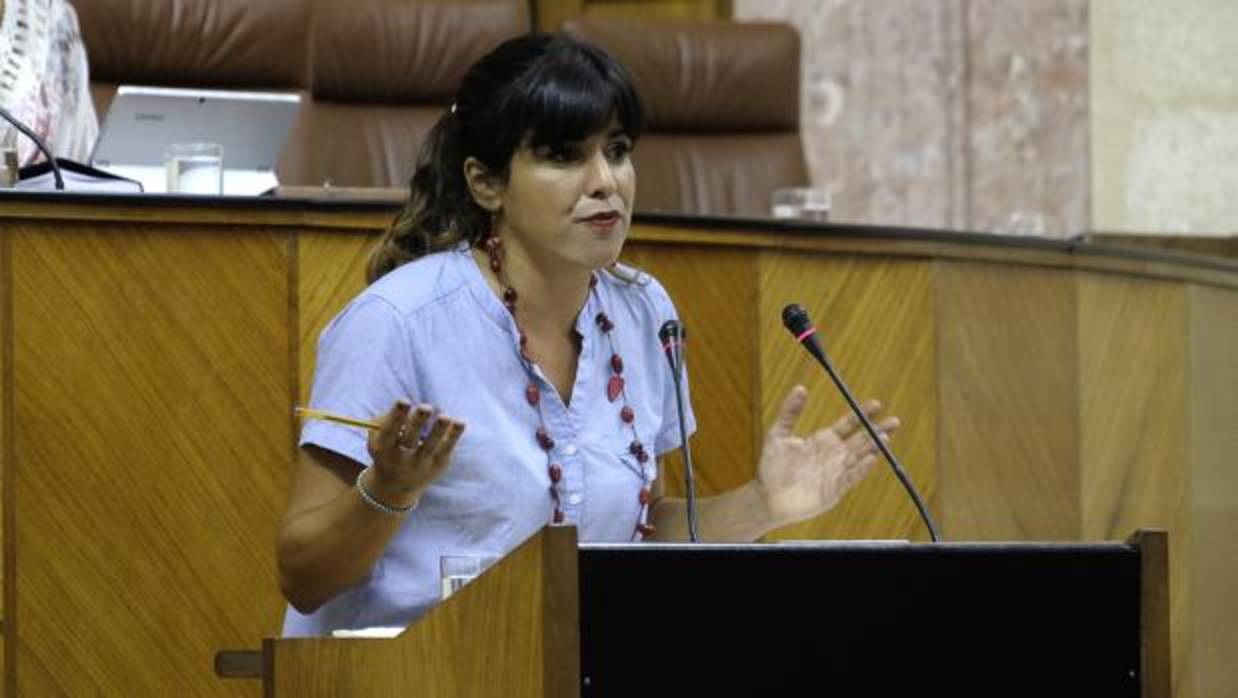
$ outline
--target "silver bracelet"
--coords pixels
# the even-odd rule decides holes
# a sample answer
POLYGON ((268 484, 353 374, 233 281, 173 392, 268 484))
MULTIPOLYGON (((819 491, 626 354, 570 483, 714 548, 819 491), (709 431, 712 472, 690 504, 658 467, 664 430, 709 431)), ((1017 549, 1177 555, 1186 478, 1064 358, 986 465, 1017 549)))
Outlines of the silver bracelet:
POLYGON ((365 473, 368 469, 363 468, 359 473, 355 481, 355 488, 361 498, 369 507, 378 512, 392 516, 403 517, 416 508, 419 502, 415 502, 410 505, 402 507, 397 507, 391 506, 380 501, 369 492, 362 483, 362 479, 365 473))

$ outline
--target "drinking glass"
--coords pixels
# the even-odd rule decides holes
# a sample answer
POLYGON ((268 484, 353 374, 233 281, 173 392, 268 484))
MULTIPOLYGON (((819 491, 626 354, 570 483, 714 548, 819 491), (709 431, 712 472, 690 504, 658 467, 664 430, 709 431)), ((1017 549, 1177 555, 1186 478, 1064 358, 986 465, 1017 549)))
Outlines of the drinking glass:
POLYGON ((490 555, 445 555, 440 558, 441 598, 445 600, 461 588, 478 576, 486 569, 497 561, 498 557, 490 555))
POLYGON ((168 146, 165 150, 165 163, 168 193, 219 195, 223 193, 223 146, 211 143, 176 143, 168 146))
POLYGON ((993 231, 998 234, 1017 236, 1044 236, 1046 232, 1045 217, 1039 213, 1024 211, 1013 211, 1006 221, 993 231))
POLYGON ((820 187, 791 187, 777 189, 772 192, 771 201, 771 216, 780 219, 794 219, 818 222, 827 222, 831 205, 830 190, 820 187))

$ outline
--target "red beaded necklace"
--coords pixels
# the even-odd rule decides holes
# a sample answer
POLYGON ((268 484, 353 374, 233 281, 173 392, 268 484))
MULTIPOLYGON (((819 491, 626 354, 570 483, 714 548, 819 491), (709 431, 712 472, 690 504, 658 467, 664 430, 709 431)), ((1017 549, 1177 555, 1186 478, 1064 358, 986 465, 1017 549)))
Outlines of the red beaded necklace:
MULTIPOLYGON (((519 355, 528 379, 524 397, 529 406, 537 412, 538 426, 534 435, 539 446, 546 454, 552 504, 551 524, 558 525, 564 523, 564 514, 561 508, 559 485, 563 475, 562 468, 555 460, 553 454, 555 443, 548 431, 542 409, 534 362, 527 352, 527 338, 516 316, 518 293, 507 281, 503 272, 501 239, 493 234, 483 242, 483 248, 487 255, 490 269, 494 272, 502 288, 502 301, 511 315, 519 333, 519 355)), ((623 401, 617 417, 633 436, 628 449, 638 462, 642 484, 638 497, 640 510, 633 533, 633 538, 649 536, 655 529, 648 520, 652 478, 647 465, 649 456, 635 429, 635 413, 626 396, 623 360, 615 350, 613 322, 603 310, 595 318, 596 324, 607 339, 611 352, 610 365, 611 375, 605 387, 608 402, 623 401)), ((590 276, 590 293, 596 294, 597 278, 595 274, 590 276)))

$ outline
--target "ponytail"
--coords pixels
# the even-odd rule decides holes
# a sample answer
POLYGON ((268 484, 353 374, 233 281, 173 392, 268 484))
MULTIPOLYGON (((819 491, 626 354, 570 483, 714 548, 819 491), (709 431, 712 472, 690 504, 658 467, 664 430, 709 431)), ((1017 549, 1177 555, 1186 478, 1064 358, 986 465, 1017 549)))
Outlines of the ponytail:
POLYGON ((455 114, 449 111, 443 115, 431 130, 422 145, 415 170, 410 182, 410 197, 370 254, 366 268, 366 282, 372 283, 399 266, 431 253, 456 247, 463 241, 475 246, 489 233, 490 215, 473 201, 463 174, 463 150, 460 142, 459 123, 455 114))

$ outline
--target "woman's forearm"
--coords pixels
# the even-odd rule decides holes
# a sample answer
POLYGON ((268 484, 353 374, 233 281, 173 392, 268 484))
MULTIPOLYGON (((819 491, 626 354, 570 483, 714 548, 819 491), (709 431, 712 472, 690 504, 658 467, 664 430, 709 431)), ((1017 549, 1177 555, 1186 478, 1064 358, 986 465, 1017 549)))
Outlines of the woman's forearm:
POLYGON ((347 489, 321 506, 301 512, 285 522, 278 538, 277 557, 282 591, 291 604, 302 613, 312 612, 338 594, 360 582, 371 571, 387 545, 403 523, 403 518, 377 511, 366 504, 355 490, 347 489))
MULTIPOLYGON (((760 490, 760 484, 753 480, 737 488, 718 495, 697 499, 698 533, 701 542, 753 542, 777 527, 772 521, 760 490)), ((675 497, 662 497, 655 502, 651 515, 655 530, 651 540, 668 542, 688 540, 687 511, 686 499, 675 497)))

